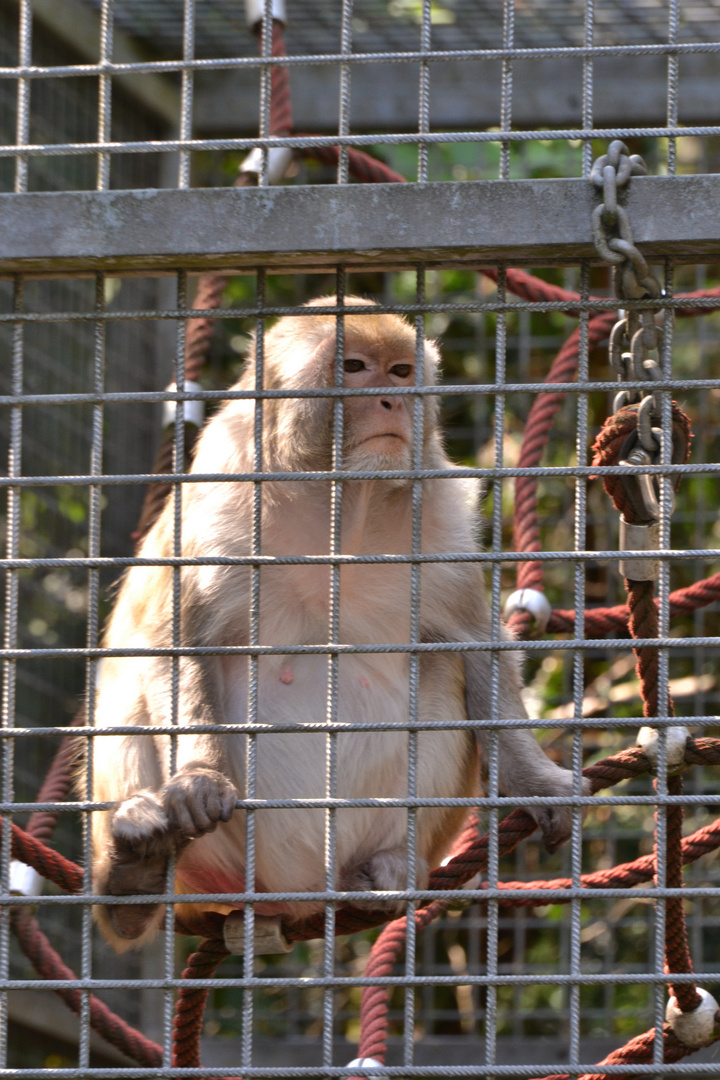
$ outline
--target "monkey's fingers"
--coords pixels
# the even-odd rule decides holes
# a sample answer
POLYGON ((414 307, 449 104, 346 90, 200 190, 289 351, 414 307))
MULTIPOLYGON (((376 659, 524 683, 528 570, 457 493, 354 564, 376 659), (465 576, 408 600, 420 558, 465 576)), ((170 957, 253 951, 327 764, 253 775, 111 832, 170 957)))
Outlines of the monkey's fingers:
POLYGON ((198 837, 214 830, 220 821, 228 821, 232 814, 238 797, 236 789, 226 777, 214 770, 206 769, 176 775, 164 789, 164 805, 171 828, 186 838, 198 837))

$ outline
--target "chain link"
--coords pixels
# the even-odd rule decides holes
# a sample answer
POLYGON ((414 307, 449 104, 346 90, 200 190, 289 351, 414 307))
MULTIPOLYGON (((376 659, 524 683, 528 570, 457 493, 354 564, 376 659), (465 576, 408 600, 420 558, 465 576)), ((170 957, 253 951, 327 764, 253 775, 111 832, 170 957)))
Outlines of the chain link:
MULTIPOLYGON (((649 269, 646 260, 635 244, 627 211, 618 203, 618 193, 629 185, 631 177, 648 175, 646 166, 640 155, 631 155, 623 142, 616 140, 610 144, 607 153, 595 160, 589 176, 595 188, 602 193, 602 201, 594 210, 592 216, 592 234, 595 247, 602 258, 613 266, 615 294, 621 303, 630 300, 655 300, 662 295, 661 286, 649 269)), ((609 362, 619 381, 652 382, 662 379, 662 370, 656 357, 662 345, 665 321, 672 313, 665 312, 657 316, 652 309, 635 308, 621 314, 610 335, 609 362)), ((662 432, 659 426, 661 405, 658 394, 651 391, 621 389, 614 398, 613 407, 615 412, 627 406, 637 405, 637 426, 635 440, 620 464, 639 465, 660 463, 662 456, 662 432)), ((659 501, 654 479, 649 474, 637 476, 643 504, 649 518, 659 520, 659 501)))

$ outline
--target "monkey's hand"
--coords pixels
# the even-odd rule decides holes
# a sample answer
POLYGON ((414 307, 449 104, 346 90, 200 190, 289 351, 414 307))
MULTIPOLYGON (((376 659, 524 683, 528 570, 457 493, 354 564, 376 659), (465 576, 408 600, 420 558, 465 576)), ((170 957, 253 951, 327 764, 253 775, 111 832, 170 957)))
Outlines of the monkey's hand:
POLYGON ((226 776, 208 766, 192 763, 179 771, 163 788, 162 799, 164 809, 170 828, 180 843, 203 835, 214 830, 220 821, 225 822, 230 820, 238 799, 237 789, 226 776))

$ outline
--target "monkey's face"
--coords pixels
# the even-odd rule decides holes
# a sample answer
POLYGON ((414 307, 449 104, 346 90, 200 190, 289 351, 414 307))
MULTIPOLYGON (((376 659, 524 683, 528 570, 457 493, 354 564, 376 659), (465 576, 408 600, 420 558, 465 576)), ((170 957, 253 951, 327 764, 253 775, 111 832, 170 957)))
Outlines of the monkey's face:
MULTIPOLYGON (((344 401, 344 464, 347 469, 384 471, 410 468, 412 457, 412 401, 406 396, 379 393, 369 396, 348 397, 344 401)), ((415 354, 393 350, 355 347, 349 340, 344 359, 344 385, 353 388, 391 389, 397 387, 413 387, 415 380, 415 354)))

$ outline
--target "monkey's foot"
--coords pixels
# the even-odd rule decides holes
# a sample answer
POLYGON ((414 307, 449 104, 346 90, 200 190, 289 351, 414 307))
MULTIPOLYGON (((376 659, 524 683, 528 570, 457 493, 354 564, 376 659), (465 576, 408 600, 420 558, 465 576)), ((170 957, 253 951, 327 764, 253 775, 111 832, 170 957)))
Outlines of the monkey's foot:
MULTIPOLYGON (((167 855, 156 855, 148 858, 116 853, 110 867, 106 885, 103 891, 116 896, 164 894, 166 886, 167 855)), ((153 922, 159 924, 162 919, 162 904, 149 902, 138 904, 107 904, 105 910, 114 933, 121 939, 135 941, 143 936, 153 922)))
MULTIPOLYGON (((393 892, 407 889, 407 859, 406 852, 403 848, 379 851, 373 854, 368 860, 341 875, 341 889, 348 891, 377 892, 393 892)), ((393 913, 403 913, 406 901, 401 899, 370 895, 362 900, 354 900, 350 902, 352 906, 372 910, 382 910, 393 913)), ((418 857, 416 861, 416 888, 421 889, 426 887, 429 875, 425 861, 418 857)))
POLYGON ((156 855, 166 856, 170 853, 172 842, 168 818, 154 793, 148 792, 139 792, 120 803, 113 815, 111 828, 116 852, 125 856, 144 859, 156 855))
MULTIPOLYGON (((544 849, 550 853, 555 851, 560 847, 570 838, 572 831, 573 812, 571 806, 556 806, 546 807, 534 807, 528 808, 529 812, 541 829, 544 849)), ((557 783, 552 793, 557 796, 562 795, 573 796, 573 777, 569 770, 558 769, 558 772, 564 774, 561 778, 562 783, 557 783)), ((592 794, 590 782, 586 777, 582 783, 582 794, 586 796, 592 794)), ((581 815, 584 819, 588 808, 584 807, 581 815)))
POLYGON ((163 789, 162 796, 164 809, 170 828, 181 843, 213 831, 219 822, 229 822, 238 799, 238 792, 232 783, 222 774, 210 768, 201 767, 179 771, 163 789))

